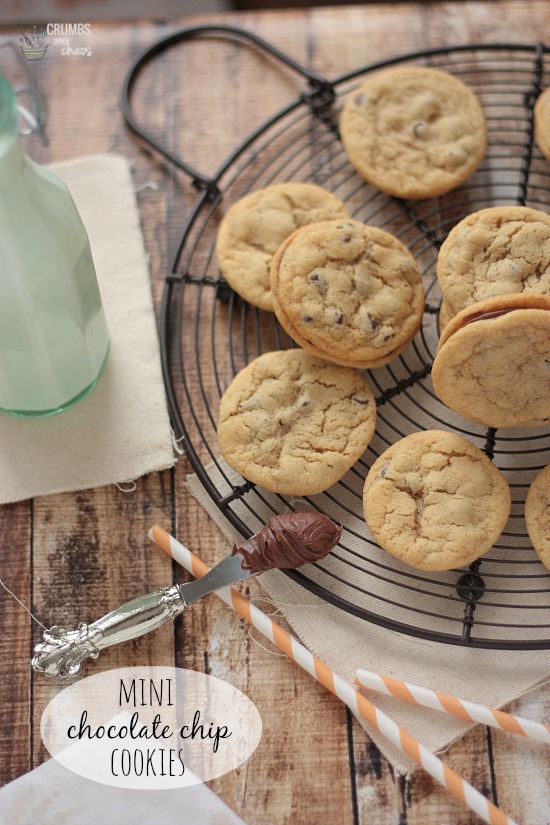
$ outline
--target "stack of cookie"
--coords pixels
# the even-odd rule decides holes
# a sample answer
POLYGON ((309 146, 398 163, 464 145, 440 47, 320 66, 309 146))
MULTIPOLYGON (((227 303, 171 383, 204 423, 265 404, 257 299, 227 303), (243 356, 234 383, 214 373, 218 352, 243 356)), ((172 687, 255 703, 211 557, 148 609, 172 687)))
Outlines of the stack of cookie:
POLYGON ((470 215, 453 228, 440 250, 437 263, 437 274, 442 294, 445 319, 432 372, 435 392, 447 406, 469 419, 493 428, 530 427, 543 425, 550 420, 550 215, 525 207, 504 206, 485 209, 470 215))

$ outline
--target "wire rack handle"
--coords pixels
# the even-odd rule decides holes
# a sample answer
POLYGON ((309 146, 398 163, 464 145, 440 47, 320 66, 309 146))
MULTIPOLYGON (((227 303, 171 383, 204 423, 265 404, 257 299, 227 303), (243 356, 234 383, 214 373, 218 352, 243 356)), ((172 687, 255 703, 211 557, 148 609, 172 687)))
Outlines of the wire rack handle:
POLYGON ((126 123, 130 129, 171 163, 189 176, 197 189, 207 191, 213 198, 219 196, 217 182, 224 170, 225 166, 212 177, 202 174, 172 152, 141 125, 132 110, 132 94, 135 84, 143 69, 158 56, 174 46, 204 37, 223 40, 254 47, 274 57, 308 81, 309 91, 300 97, 312 110, 318 111, 334 101, 336 94, 332 83, 320 75, 305 68, 271 44, 253 33, 240 28, 227 25, 203 25, 182 29, 159 40, 139 55, 130 68, 123 83, 121 98, 121 106, 126 123))

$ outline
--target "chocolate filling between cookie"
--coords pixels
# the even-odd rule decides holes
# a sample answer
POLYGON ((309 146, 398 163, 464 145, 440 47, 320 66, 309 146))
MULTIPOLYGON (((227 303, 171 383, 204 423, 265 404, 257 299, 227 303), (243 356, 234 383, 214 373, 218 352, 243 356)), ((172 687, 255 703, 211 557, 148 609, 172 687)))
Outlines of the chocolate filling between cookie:
POLYGON ((527 306, 522 307, 512 307, 504 309, 484 312, 474 313, 463 320, 462 324, 451 332, 445 342, 446 343, 456 333, 463 329, 467 326, 480 321, 490 320, 519 311, 534 309, 545 309, 544 307, 536 306, 531 307, 527 306))
POLYGON ((494 318, 505 315, 517 310, 517 308, 509 309, 497 310, 489 312, 484 312, 472 315, 466 319, 462 325, 462 327, 475 322, 494 318))

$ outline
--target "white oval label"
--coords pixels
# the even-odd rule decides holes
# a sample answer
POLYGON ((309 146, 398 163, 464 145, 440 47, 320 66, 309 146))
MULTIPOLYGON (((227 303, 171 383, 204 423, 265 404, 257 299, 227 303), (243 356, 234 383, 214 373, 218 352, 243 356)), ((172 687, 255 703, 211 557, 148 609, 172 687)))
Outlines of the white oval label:
POLYGON ((112 670, 89 676, 66 688, 54 697, 44 711, 41 722, 41 737, 50 754, 69 770, 91 780, 116 787, 139 789, 172 789, 200 783, 222 775, 236 768, 252 755, 261 738, 262 722, 256 706, 240 691, 221 679, 198 672, 170 667, 132 667, 112 670))

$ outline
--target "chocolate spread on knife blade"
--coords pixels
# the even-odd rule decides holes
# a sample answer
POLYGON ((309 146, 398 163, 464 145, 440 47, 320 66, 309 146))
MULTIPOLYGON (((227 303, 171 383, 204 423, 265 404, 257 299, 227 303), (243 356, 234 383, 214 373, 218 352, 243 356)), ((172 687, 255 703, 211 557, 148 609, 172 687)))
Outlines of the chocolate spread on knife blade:
POLYGON ((321 559, 337 544, 343 528, 336 524, 327 515, 307 511, 273 516, 260 531, 240 545, 233 547, 232 554, 240 553, 244 558, 242 568, 250 570, 252 575, 276 568, 295 568, 321 559))

